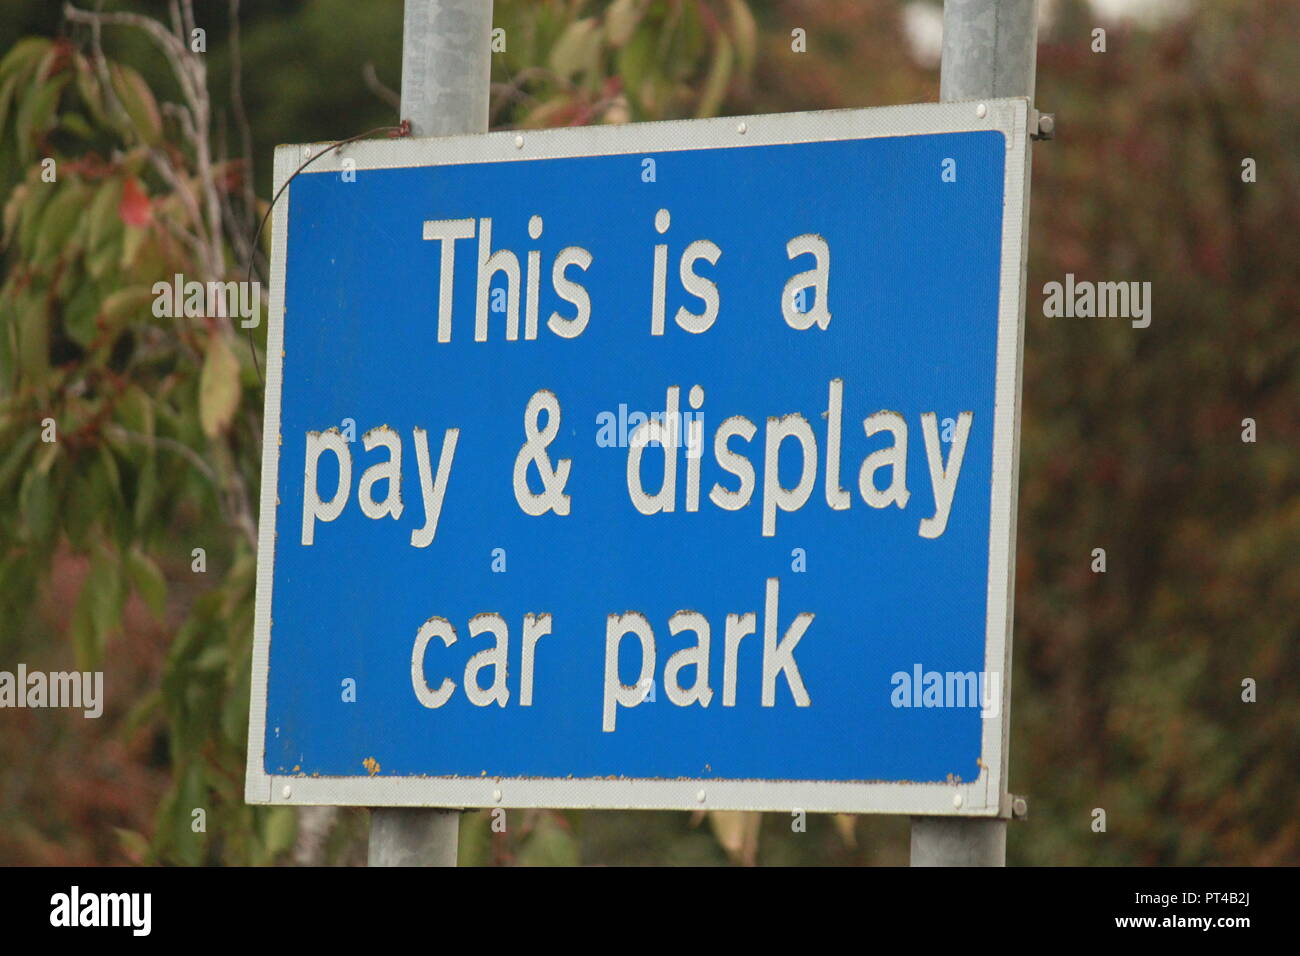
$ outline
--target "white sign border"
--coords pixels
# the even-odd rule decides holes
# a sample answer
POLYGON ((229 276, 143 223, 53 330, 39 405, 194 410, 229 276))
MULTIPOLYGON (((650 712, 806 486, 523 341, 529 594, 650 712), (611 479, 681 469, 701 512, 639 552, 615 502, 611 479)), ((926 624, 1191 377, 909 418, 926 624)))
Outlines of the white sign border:
MULTIPOLYGON (((280 437, 285 268, 290 184, 273 214, 261 493, 248 752, 245 797, 251 804, 314 805, 793 811, 992 817, 1009 814, 1006 790, 1015 543, 1029 182, 1028 100, 1013 98, 976 102, 945 103, 483 134, 440 138, 359 141, 320 157, 309 172, 343 171, 345 158, 356 170, 627 154, 995 130, 1004 134, 1006 144, 991 495, 985 671, 1002 675, 999 714, 982 719, 982 771, 976 780, 959 784, 941 783, 688 779, 269 775, 264 770, 266 717, 280 437)), ((277 192, 302 162, 332 145, 323 143, 276 148, 274 184, 277 192)))

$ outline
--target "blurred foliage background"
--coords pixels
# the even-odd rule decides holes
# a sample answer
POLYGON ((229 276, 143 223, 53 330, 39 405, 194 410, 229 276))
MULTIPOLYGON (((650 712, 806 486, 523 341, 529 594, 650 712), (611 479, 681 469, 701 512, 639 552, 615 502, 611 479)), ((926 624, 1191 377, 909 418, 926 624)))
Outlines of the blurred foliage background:
MULTIPOLYGON (((1300 237, 1300 5, 1291 0, 1132 1, 1135 17, 1107 20, 1085 0, 1043 2, 1037 105, 1058 115, 1057 139, 1034 146, 1017 576, 1011 787, 1030 798, 1031 818, 1010 828, 1011 864, 1293 864, 1300 862, 1297 781, 1300 776, 1300 237), (1044 318, 1040 289, 1070 271, 1081 279, 1152 281, 1155 318, 1143 331, 1122 320, 1044 318), (1091 571, 1095 547, 1107 550, 1106 573, 1091 571), (1244 679, 1256 681, 1258 701, 1242 702, 1244 679), (1094 832, 1094 808, 1106 810, 1107 832, 1094 832), (1256 182, 1243 182, 1243 159, 1255 160, 1256 182), (1243 442, 1245 418, 1254 419, 1258 440, 1243 442), (1096 27, 1106 29, 1106 52, 1094 51, 1096 27)), ((332 140, 397 122, 402 0, 197 0, 190 25, 184 2, 104 2, 98 9, 157 17, 162 38, 130 24, 95 25, 46 0, 8 0, 0 10, 0 669, 103 668, 108 707, 97 722, 67 710, 0 710, 0 863, 354 863, 364 861, 366 810, 251 808, 242 803, 262 392, 248 342, 227 318, 156 319, 149 287, 161 276, 236 280, 266 267, 250 236, 268 198, 275 143, 332 140), (174 8, 182 36, 204 29, 204 53, 167 45, 174 8), (54 419, 58 443, 40 441, 44 420, 54 419), (56 182, 42 180, 43 160, 55 159, 56 182)), ((924 0, 495 0, 507 48, 493 56, 493 127, 536 127, 935 101, 939 4, 924 0)), ((800 834, 786 815, 512 811, 502 834, 483 810, 462 821, 463 864, 905 864, 906 819, 811 816, 800 834)))

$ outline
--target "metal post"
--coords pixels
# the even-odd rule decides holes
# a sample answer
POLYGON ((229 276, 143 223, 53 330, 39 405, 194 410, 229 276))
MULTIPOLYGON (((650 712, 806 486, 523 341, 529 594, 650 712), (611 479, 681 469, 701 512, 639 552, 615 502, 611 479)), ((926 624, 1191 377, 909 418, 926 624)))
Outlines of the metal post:
POLYGON ((999 819, 972 819, 929 817, 913 817, 911 828, 911 867, 945 866, 1005 866, 1006 821, 999 819))
POLYGON ((1037 0, 944 0, 940 98, 944 102, 1018 96, 1034 99, 1036 66, 1037 0))
POLYGON ((458 835, 460 811, 417 807, 371 808, 368 862, 369 866, 438 866, 452 867, 457 865, 458 835))
POLYGON ((405 0, 401 95, 401 118, 411 120, 413 136, 441 136, 488 131, 491 49, 492 0, 405 0))
MULTIPOLYGON (((1037 27, 1037 0, 944 0, 941 76, 941 100, 945 102, 1019 96, 1028 97, 1032 106, 1035 88, 1037 27)), ((1007 820, 939 817, 913 817, 911 829, 911 866, 1005 866, 1007 820)), ((1025 281, 1025 261, 1021 262, 1020 278, 1022 301, 1025 281)))
MULTIPOLYGON (((492 0, 405 0, 403 34, 401 118, 410 121, 412 136, 440 136, 486 132, 488 127, 491 59, 492 0)), ((456 866, 460 810, 397 807, 371 809, 368 861, 370 866, 456 866)))

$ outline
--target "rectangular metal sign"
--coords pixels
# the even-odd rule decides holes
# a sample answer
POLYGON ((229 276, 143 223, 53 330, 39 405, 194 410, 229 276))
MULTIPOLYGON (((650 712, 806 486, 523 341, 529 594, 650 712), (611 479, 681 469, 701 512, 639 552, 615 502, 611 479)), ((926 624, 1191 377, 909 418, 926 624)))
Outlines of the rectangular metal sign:
MULTIPOLYGON (((1004 797, 1021 340, 1027 103, 1007 100, 352 144, 325 156, 292 179, 275 212, 247 799, 260 803, 389 805, 707 808, 995 815, 1004 797)), ((279 148, 276 187, 323 145, 279 148)))

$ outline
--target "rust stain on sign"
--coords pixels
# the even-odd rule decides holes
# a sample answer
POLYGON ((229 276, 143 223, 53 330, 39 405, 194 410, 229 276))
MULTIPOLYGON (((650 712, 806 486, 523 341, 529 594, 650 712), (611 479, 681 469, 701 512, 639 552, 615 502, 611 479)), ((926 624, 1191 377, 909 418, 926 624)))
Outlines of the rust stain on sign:
POLYGON ((372 757, 367 757, 362 762, 368 773, 372 777, 379 772, 381 768, 379 762, 372 757))

